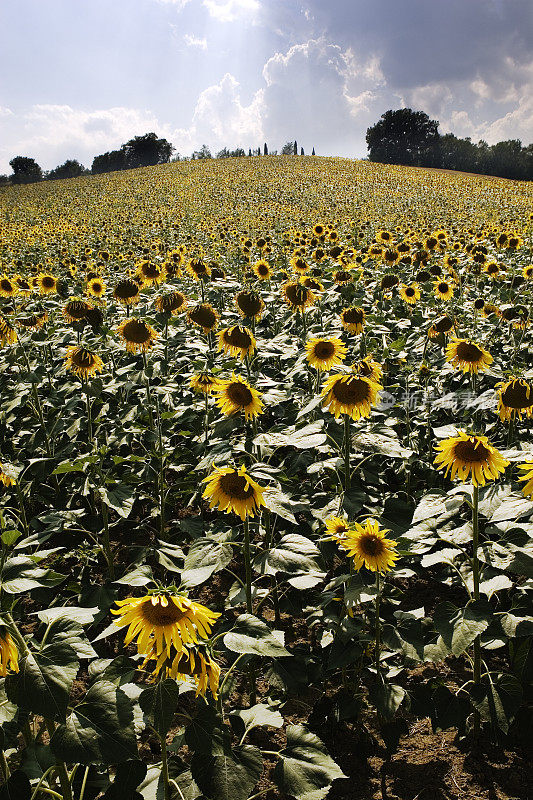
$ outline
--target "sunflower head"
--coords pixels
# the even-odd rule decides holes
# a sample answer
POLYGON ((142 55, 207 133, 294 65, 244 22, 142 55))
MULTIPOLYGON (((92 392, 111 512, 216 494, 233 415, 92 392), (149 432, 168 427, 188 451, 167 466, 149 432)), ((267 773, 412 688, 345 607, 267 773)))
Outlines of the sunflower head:
POLYGON ((400 288, 400 295, 405 302, 409 305, 415 305, 420 298, 421 295, 420 290, 417 284, 415 283, 409 285, 402 285, 400 288))
POLYGON ((100 277, 96 277, 89 280, 87 284, 87 294, 95 297, 101 299, 105 294, 106 288, 106 284, 100 277))
POLYGON ((216 700, 221 669, 210 655, 204 644, 185 646, 181 652, 175 652, 173 647, 169 658, 166 653, 161 654, 158 658, 154 652, 147 657, 143 666, 147 665, 151 660, 156 662, 151 678, 153 683, 162 678, 170 678, 178 682, 193 682, 196 686, 196 696, 206 697, 208 689, 216 700))
POLYGON ((434 293, 437 298, 443 301, 447 301, 453 298, 454 291, 453 286, 450 282, 443 280, 439 280, 434 283, 434 293))
POLYGON ((184 295, 177 290, 166 295, 163 295, 157 298, 155 302, 157 308, 160 313, 164 313, 168 315, 173 315, 177 314, 185 309, 187 305, 187 301, 184 295))
POLYGON ((462 482, 471 481, 476 486, 483 485, 487 482, 496 479, 510 463, 489 442, 486 436, 471 434, 459 430, 458 435, 444 440, 436 445, 437 455, 433 463, 440 469, 444 469, 446 475, 450 472, 452 481, 456 475, 462 482))
POLYGON ((455 324, 453 319, 449 316, 445 315, 435 322, 431 327, 428 332, 428 336, 431 338, 436 338, 440 336, 443 336, 448 333, 453 329, 455 324))
POLYGON ((14 469, 8 464, 0 462, 0 482, 6 487, 10 486, 15 485, 16 481, 16 474, 14 469))
POLYGON ((259 320, 264 308, 264 303, 258 292, 251 290, 243 290, 236 295, 235 302, 239 313, 245 318, 259 320))
POLYGON ((120 337, 126 346, 126 350, 133 353, 140 352, 145 352, 151 348, 157 338, 157 333, 150 325, 142 320, 135 318, 128 318, 119 325, 117 332, 120 337))
POLYGON ((229 416, 242 412, 244 413, 247 420, 252 419, 263 413, 261 397, 260 392, 253 388, 244 380, 233 374, 231 378, 227 380, 220 380, 214 388, 214 393, 216 396, 216 403, 224 415, 229 416))
POLYGON ((201 303, 194 306, 187 314, 187 318, 189 322, 203 329, 204 333, 207 334, 218 326, 220 316, 210 303, 201 303))
POLYGON ((140 297, 139 284, 131 278, 125 278, 118 282, 113 291, 113 295, 114 299, 123 305, 130 306, 139 302, 140 297))
POLYGON ((47 273, 40 273, 37 277, 37 286, 39 290, 40 294, 52 294, 57 292, 58 279, 51 274, 47 273))
POLYGON ((315 297, 312 289, 297 280, 286 282, 283 286, 283 294, 286 301, 290 308, 294 312, 303 311, 314 303, 315 297))
POLYGON ((256 348, 256 341, 251 331, 247 327, 236 325, 221 331, 219 335, 219 350, 223 350, 227 354, 233 357, 242 359, 253 354, 256 348))
POLYGON ((255 274, 259 280, 270 280, 272 272, 269 264, 266 260, 260 259, 254 264, 253 269, 255 274))
POLYGON ((498 407, 497 411, 502 421, 509 421, 517 416, 520 420, 523 414, 530 418, 533 414, 533 387, 524 379, 512 377, 508 380, 497 384, 498 396, 498 407))
POLYGON ((68 347, 66 358, 66 368, 71 371, 79 377, 83 379, 93 375, 97 372, 101 372, 103 368, 103 363, 101 358, 96 354, 80 346, 68 347))
POLYGON ((489 352, 479 345, 467 339, 462 339, 454 338, 448 345, 446 351, 446 360, 450 362, 456 367, 462 369, 463 372, 476 373, 484 371, 492 364, 493 359, 489 352))
POLYGON ((524 495, 533 499, 533 460, 530 460, 518 465, 518 468, 524 472, 524 476, 518 479, 521 481, 526 483, 522 489, 524 495))
POLYGON ((206 280, 209 278, 211 272, 209 267, 205 263, 202 259, 198 258, 192 258, 189 262, 187 266, 187 270, 192 277, 197 281, 206 280))
POLYGON ((0 316, 0 346, 4 347, 8 344, 12 344, 16 343, 18 337, 15 329, 8 320, 0 316))
POLYGON ((356 420, 370 416, 372 407, 377 401, 378 393, 383 387, 371 379, 354 374, 342 375, 337 374, 330 377, 326 380, 322 388, 323 404, 337 418, 342 414, 346 414, 356 420))
POLYGON ((337 542, 345 538, 350 528, 348 522, 343 518, 335 516, 327 519, 325 524, 326 528, 326 538, 335 540, 337 542))
POLYGON ((239 468, 233 467, 214 468, 214 472, 202 481, 207 484, 202 496, 209 501, 210 508, 216 507, 227 513, 234 513, 243 520, 249 516, 253 517, 260 507, 265 505, 263 494, 264 489, 247 473, 246 468, 243 466, 239 468))
POLYGON ((349 332, 358 334, 362 332, 363 330, 365 318, 365 312, 363 308, 359 307, 350 307, 342 311, 340 315, 343 328, 349 332))
POLYGON ((396 550, 397 542, 386 537, 391 532, 387 529, 381 528, 377 520, 367 519, 364 524, 354 523, 353 528, 349 530, 343 538, 338 540, 338 544, 353 560, 355 569, 360 570, 363 566, 372 571, 381 573, 390 571, 394 566, 399 556, 396 550))
POLYGON ((383 374, 383 367, 370 356, 367 356, 354 366, 354 372, 379 384, 383 374))
POLYGON ((339 338, 314 338, 306 343, 306 357, 311 366, 323 371, 329 371, 334 366, 341 364, 345 358, 348 351, 339 338))
POLYGON ((19 654, 14 641, 6 626, 4 625, 0 625, 0 677, 6 677, 9 671, 14 672, 19 672, 19 667, 18 663, 19 659, 19 654))
POLYGON ((153 284, 156 286, 165 280, 166 274, 166 270, 162 264, 156 264, 146 260, 141 262, 137 267, 136 273, 136 277, 141 279, 143 285, 147 285, 148 286, 153 284))
POLYGON ((14 297, 19 291, 16 281, 11 279, 6 275, 2 275, 4 276, 0 276, 0 296, 8 298, 14 297))
POLYGON ((84 300, 77 298, 70 298, 65 304, 63 308, 63 315, 70 324, 84 319, 89 311, 94 307, 84 300))

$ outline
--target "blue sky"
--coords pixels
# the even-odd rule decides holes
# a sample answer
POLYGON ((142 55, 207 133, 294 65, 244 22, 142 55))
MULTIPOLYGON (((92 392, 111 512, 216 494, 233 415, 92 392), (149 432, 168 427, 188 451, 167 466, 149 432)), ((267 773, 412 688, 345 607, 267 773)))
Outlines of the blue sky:
POLYGON ((47 170, 72 156, 90 167, 94 155, 119 146, 131 136, 153 130, 171 140, 181 154, 188 155, 205 142, 214 152, 225 146, 257 147, 267 140, 270 149, 280 149, 285 141, 295 138, 309 153, 314 145, 320 155, 365 156, 365 131, 386 109, 407 106, 423 110, 441 121, 440 130, 491 142, 518 137, 526 144, 533 141, 533 2, 529 0, 177 0, 0 0, 0 24, 3 34, 0 55, 0 172, 10 172, 8 162, 14 155, 31 155, 47 170))

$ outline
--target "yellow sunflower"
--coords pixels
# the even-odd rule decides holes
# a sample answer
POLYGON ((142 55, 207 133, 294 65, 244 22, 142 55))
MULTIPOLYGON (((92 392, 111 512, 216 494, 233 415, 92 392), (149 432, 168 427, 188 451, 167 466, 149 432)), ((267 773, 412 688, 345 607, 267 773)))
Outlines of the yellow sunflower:
POLYGON ((352 558, 356 570, 360 570, 363 566, 372 571, 381 573, 390 571, 394 566, 399 556, 396 550, 397 542, 387 538, 388 529, 381 528, 376 520, 367 519, 364 524, 354 523, 353 528, 348 531, 344 538, 338 540, 339 546, 346 551, 348 556, 352 558))
POLYGON ((130 278, 126 278, 119 281, 116 285, 113 291, 113 298, 125 306, 130 306, 139 302, 140 296, 140 288, 137 282, 130 278))
POLYGON ((85 318, 88 312, 92 310, 93 306, 84 300, 77 298, 72 298, 67 301, 63 307, 63 315, 70 324, 81 320, 85 318))
POLYGON ((454 291, 453 286, 450 282, 446 281, 436 281, 434 284, 434 293, 437 298, 444 301, 448 301, 453 298, 454 291))
POLYGON ((139 654, 147 656, 155 652, 158 656, 163 653, 170 655, 172 645, 177 653, 181 653, 184 647, 191 644, 197 644, 199 640, 208 638, 214 623, 220 614, 184 596, 166 593, 132 597, 116 602, 118 610, 112 609, 112 613, 120 618, 114 621, 118 627, 129 626, 124 640, 126 646, 136 639, 139 654))
POLYGON ((253 271, 259 280, 270 280, 272 272, 270 266, 266 260, 260 258, 253 266, 253 271))
POLYGON ((305 274, 309 270, 310 266, 301 256, 295 254, 290 260, 290 264, 294 272, 298 274, 305 274))
POLYGON ((28 297, 32 292, 32 288, 29 282, 19 274, 14 277, 14 281, 17 287, 19 293, 24 297, 28 297))
POLYGON ((159 657, 154 653, 148 656, 143 667, 151 660, 156 660, 156 665, 153 672, 152 678, 154 682, 160 678, 170 678, 178 682, 193 681, 196 686, 196 698, 200 695, 205 698, 208 688, 216 700, 221 670, 219 666, 210 655, 205 647, 201 646, 188 646, 179 653, 172 653, 170 659, 164 651, 159 657))
POLYGON ((19 672, 19 667, 18 663, 19 655, 17 648, 14 641, 5 625, 0 625, 0 677, 7 677, 8 671, 15 672, 19 672))
POLYGON ((4 297, 9 298, 13 297, 18 294, 19 290, 16 281, 11 279, 5 274, 0 277, 0 296, 4 297))
POLYGON ((295 281, 287 281, 282 287, 284 299, 294 313, 298 311, 303 311, 314 303, 315 297, 313 290, 296 279, 295 281))
POLYGON ((205 263, 202 259, 198 258, 192 258, 189 262, 186 268, 189 273, 194 279, 198 281, 207 279, 211 272, 209 267, 205 263))
POLYGON ((259 320, 262 314, 264 307, 264 303, 259 293, 252 290, 242 290, 235 298, 235 302, 240 314, 244 318, 259 320))
POLYGON ((5 463, 0 462, 0 483, 7 487, 14 485, 16 482, 15 473, 12 467, 5 463))
POLYGON ((337 418, 342 414, 346 414, 355 420, 370 416, 372 406, 376 404, 379 391, 384 387, 366 377, 354 375, 337 375, 328 377, 323 385, 322 394, 324 398, 322 405, 327 406, 329 411, 337 418))
POLYGON ((88 281, 86 290, 87 294, 95 297, 101 299, 105 295, 106 289, 106 284, 102 279, 98 278, 93 278, 88 281))
POLYGON ((135 275, 142 280, 142 283, 149 286, 153 284, 153 285, 157 286, 166 279, 166 271, 163 265, 158 265, 148 261, 142 261, 137 266, 135 275))
POLYGON ((21 327, 30 330, 39 330, 44 324, 48 320, 48 316, 47 312, 40 312, 24 317, 17 318, 16 323, 21 327))
POLYGON ((220 510, 229 513, 233 512, 243 520, 249 516, 253 517, 260 507, 265 505, 263 494, 263 489, 247 472, 245 466, 238 467, 228 467, 215 468, 212 474, 201 481, 207 484, 202 497, 209 500, 210 509, 216 507, 220 510))
POLYGON ((341 321, 343 328, 349 332, 358 334, 362 332, 363 330, 365 319, 365 312, 363 308, 357 307, 350 307, 342 311, 340 315, 341 321))
POLYGON ((346 520, 340 517, 335 516, 326 520, 325 524, 326 528, 326 538, 338 541, 344 539, 349 530, 349 526, 346 520))
POLYGON ((416 283, 408 285, 402 284, 399 291, 400 295, 405 302, 409 305, 415 305, 420 298, 421 294, 420 289, 416 283))
POLYGON ((145 352, 152 347, 157 337, 156 331, 147 323, 139 319, 131 318, 123 321, 119 326, 116 331, 126 346, 126 350, 132 353, 141 352, 145 352))
POLYGON ((220 317, 220 316, 210 303, 199 303, 187 312, 187 320, 198 327, 202 328, 205 334, 209 333, 217 327, 220 317))
POLYGON ((344 361, 348 350, 339 338, 319 338, 310 339, 306 344, 306 357, 311 366, 323 371, 328 371, 340 364, 344 361))
POLYGON ((247 356, 251 356, 255 352, 256 346, 256 341, 251 331, 245 327, 236 325, 231 327, 223 329, 219 335, 219 351, 223 350, 227 354, 233 357, 243 359, 247 356))
POLYGON ((194 392, 198 394, 210 394, 215 389, 218 384, 218 379, 210 373, 203 372, 192 376, 190 380, 190 385, 194 392))
POLYGON ((523 268, 522 273, 523 276, 526 280, 533 279, 533 265, 528 265, 523 268))
POLYGON ((170 315, 174 315, 184 310, 187 306, 187 299, 180 291, 175 291, 168 294, 158 297, 155 302, 156 307, 160 313, 165 313, 170 315))
POLYGON ((428 332, 428 336, 433 339, 438 337, 440 335, 444 335, 450 332, 455 326, 454 320, 450 316, 445 315, 434 323, 431 327, 428 332))
POLYGON ((219 380, 213 391, 216 396, 216 403, 224 415, 229 416, 243 411, 247 420, 252 419, 263 413, 262 407, 261 394, 244 380, 233 374, 231 378, 227 380, 219 380))
POLYGON ((491 445, 486 436, 471 434, 464 431, 459 431, 457 436, 448 438, 437 444, 435 448, 439 453, 434 460, 434 464, 440 469, 445 468, 446 476, 451 470, 451 480, 457 475, 460 480, 464 482, 471 480, 474 486, 484 485, 488 481, 496 479, 500 473, 503 473, 510 462, 505 459, 498 450, 491 445))
POLYGON ((354 371, 358 374, 379 384, 383 374, 383 368, 379 363, 373 360, 372 356, 367 356, 354 366, 354 371))
POLYGON ((4 347, 7 344, 12 344, 16 343, 18 337, 15 328, 4 318, 0 316, 0 346, 4 347))
POLYGON ((47 294, 51 294, 57 292, 58 279, 51 274, 47 273, 40 273, 37 277, 36 281, 40 294, 46 295, 47 294))
POLYGON ((73 346, 68 348, 66 358, 66 368, 82 379, 86 379, 97 372, 101 372, 103 368, 103 361, 98 355, 80 346, 73 346))
POLYGON ((525 482, 525 485, 522 489, 523 494, 533 499, 533 459, 517 466, 519 469, 525 472, 525 475, 518 480, 525 482))
POLYGON ((512 419, 517 415, 520 420, 523 414, 530 418, 533 414, 533 387, 524 379, 510 377, 509 380, 498 383, 496 387, 498 391, 498 407, 497 411, 502 421, 508 421, 512 419))
POLYGON ((446 360, 455 366, 463 370, 463 372, 476 373, 484 371, 492 364, 493 359, 489 352, 480 346, 470 340, 454 338, 448 345, 446 349, 446 360))

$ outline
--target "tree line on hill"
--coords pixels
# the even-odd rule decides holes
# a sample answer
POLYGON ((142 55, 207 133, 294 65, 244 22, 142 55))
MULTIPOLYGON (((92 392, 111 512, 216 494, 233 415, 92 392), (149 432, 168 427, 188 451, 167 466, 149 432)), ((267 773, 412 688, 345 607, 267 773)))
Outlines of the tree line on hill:
MULTIPOLYGON (((367 129, 366 138, 370 161, 381 163, 423 167, 431 167, 484 174, 520 180, 533 180, 533 144, 524 147, 519 139, 503 141, 491 145, 482 140, 474 144, 469 137, 460 138, 451 133, 441 135, 438 130, 439 122, 431 119, 423 112, 405 108, 385 112, 376 124, 367 129)), ((0 175, 0 185, 8 183, 17 184, 77 177, 81 175, 98 174, 189 159, 175 153, 175 149, 170 142, 152 132, 132 138, 118 149, 95 156, 90 171, 74 158, 45 173, 34 159, 26 156, 18 156, 9 161, 13 171, 11 176, 0 175)), ((278 155, 277 149, 270 152, 265 142, 263 147, 249 148, 247 154, 242 147, 234 149, 225 147, 216 153, 215 159, 278 155)), ((306 155, 295 139, 286 143, 281 149, 281 155, 306 155)), ((206 144, 189 156, 191 160, 209 159, 214 157, 206 144)), ((314 146, 311 155, 315 155, 314 146)))

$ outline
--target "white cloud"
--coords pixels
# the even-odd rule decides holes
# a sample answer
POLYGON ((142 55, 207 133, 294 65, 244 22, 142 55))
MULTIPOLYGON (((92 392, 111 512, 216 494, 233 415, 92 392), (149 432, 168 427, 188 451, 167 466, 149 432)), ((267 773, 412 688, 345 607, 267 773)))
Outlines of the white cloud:
POLYGON ((231 22, 240 17, 247 14, 255 14, 261 8, 259 0, 203 0, 203 4, 209 12, 211 16, 221 22, 231 22))
POLYGON ((8 117, 13 115, 13 113, 10 108, 0 106, 0 117, 8 117))
POLYGON ((194 47, 198 48, 202 50, 207 50, 207 41, 205 37, 201 38, 194 35, 189 34, 185 34, 183 38, 185 43, 188 47, 194 47))

